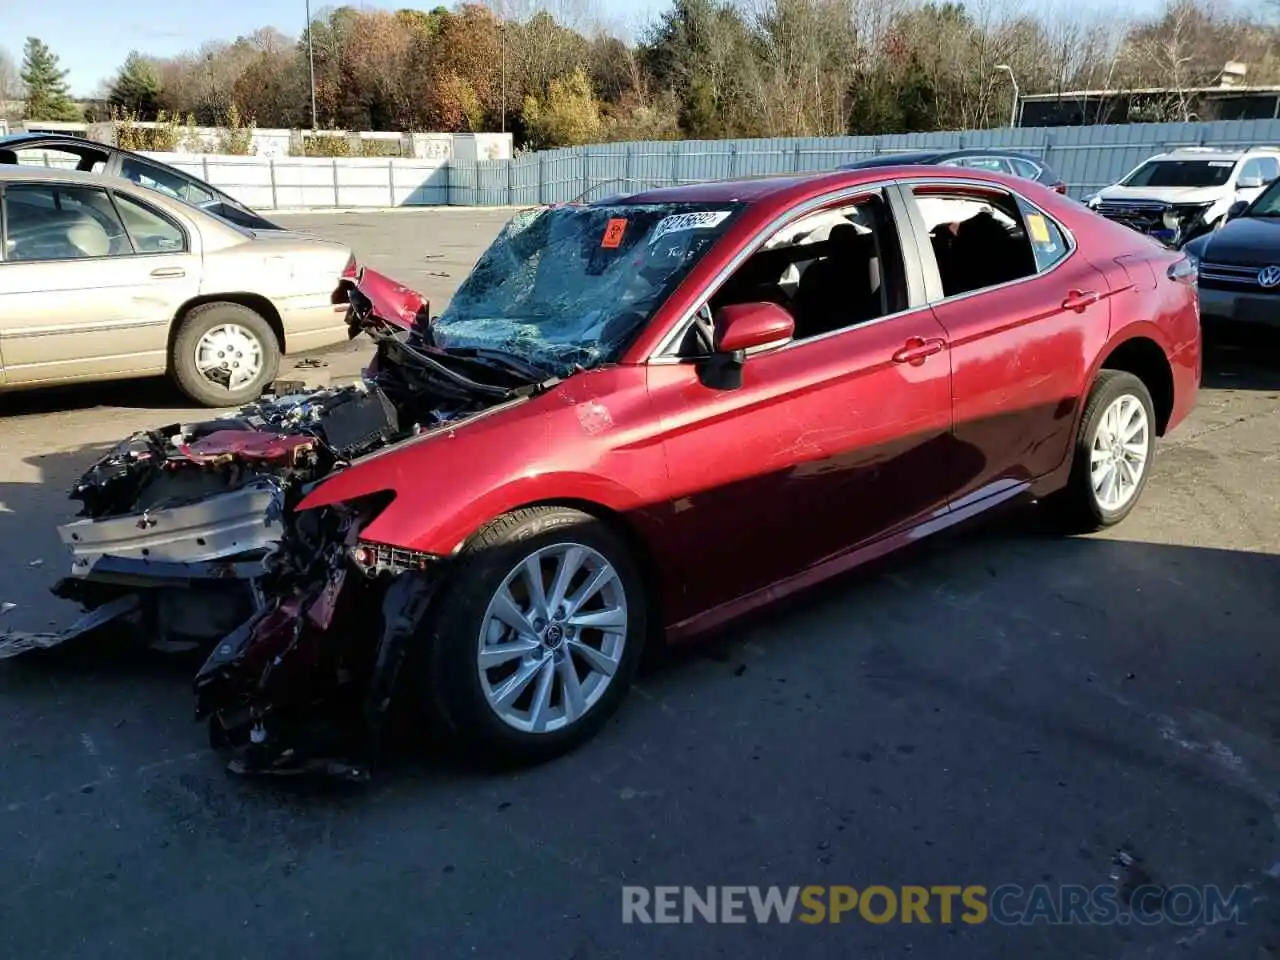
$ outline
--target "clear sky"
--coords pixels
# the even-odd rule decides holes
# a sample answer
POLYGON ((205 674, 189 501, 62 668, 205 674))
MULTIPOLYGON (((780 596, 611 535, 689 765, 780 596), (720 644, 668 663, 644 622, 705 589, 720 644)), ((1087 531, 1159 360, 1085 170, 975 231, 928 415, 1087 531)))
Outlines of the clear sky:
MULTIPOLYGON (((0 47, 18 61, 26 36, 36 36, 48 43, 66 69, 73 94, 86 97, 104 80, 112 77, 131 48, 159 56, 176 54, 212 39, 231 39, 269 25, 296 37, 306 25, 306 0, 55 0, 0 0, 0 47)), ((666 5, 662 0, 568 0, 562 7, 593 10, 617 30, 630 32, 666 5)), ((364 3, 350 0, 352 6, 431 9, 440 5, 453 6, 453 2, 364 3)), ((312 12, 342 3, 311 0, 312 12)), ((546 5, 554 11, 558 4, 553 1, 546 5)))

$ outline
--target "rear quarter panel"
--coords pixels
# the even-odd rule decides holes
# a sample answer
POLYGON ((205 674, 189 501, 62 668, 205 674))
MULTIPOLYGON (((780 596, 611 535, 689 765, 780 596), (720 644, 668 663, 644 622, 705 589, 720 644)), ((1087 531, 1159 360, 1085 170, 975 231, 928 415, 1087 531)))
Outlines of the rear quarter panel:
POLYGON ((205 295, 226 292, 256 293, 276 301, 314 301, 327 304, 337 286, 351 251, 346 246, 319 240, 312 242, 281 242, 262 240, 247 240, 239 245, 205 252, 201 291, 205 295))
POLYGON ((1165 433, 1177 427, 1195 406, 1202 375, 1202 335, 1198 297, 1194 286, 1170 280, 1169 268, 1185 256, 1152 239, 1086 210, 1079 232, 1089 238, 1089 250, 1095 264, 1108 275, 1113 286, 1122 285, 1126 288, 1112 299, 1109 338, 1090 372, 1090 381, 1111 354, 1128 341, 1138 338, 1150 339, 1160 347, 1169 361, 1173 377, 1173 405, 1165 433))

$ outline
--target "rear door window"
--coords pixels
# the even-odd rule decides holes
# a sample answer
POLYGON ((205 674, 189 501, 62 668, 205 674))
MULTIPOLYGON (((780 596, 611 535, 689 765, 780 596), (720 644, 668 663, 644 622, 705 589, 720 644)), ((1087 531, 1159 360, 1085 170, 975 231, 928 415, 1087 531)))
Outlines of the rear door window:
POLYGON ((200 206, 212 202, 214 198, 213 194, 194 180, 179 173, 131 156, 123 158, 121 176, 135 183, 158 191, 174 198, 196 206, 200 206))
POLYGON ((1039 167, 1030 161, 1019 158, 1010 158, 1009 161, 1013 167, 1016 174, 1027 179, 1036 180, 1040 177, 1041 171, 1039 167))
POLYGON ((959 160, 960 165, 967 168, 985 170, 998 173, 1011 174, 1012 170, 1007 160, 999 157, 985 156, 987 157, 969 157, 959 160))
POLYGON ((945 297, 957 296, 1036 275, 1052 267, 1070 252, 1068 239, 1060 227, 1042 211, 1010 194, 999 191, 975 191, 947 186, 922 185, 912 190, 918 208, 924 220, 945 297))

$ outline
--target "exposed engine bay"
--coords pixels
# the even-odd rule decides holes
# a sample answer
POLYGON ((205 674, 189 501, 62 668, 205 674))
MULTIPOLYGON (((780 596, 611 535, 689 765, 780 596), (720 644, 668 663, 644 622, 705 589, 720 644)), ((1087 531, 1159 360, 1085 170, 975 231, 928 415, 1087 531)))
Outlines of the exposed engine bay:
POLYGON ((213 745, 230 751, 235 772, 321 772, 363 780, 376 762, 381 727, 409 640, 420 626, 447 560, 357 545, 358 530, 382 504, 367 501, 296 511, 303 497, 340 471, 387 447, 459 423, 497 404, 533 395, 556 381, 510 357, 442 351, 431 345, 427 302, 372 271, 365 271, 350 292, 350 335, 368 334, 376 343, 375 355, 360 383, 310 390, 300 383, 279 382, 261 399, 223 418, 132 434, 90 467, 69 493, 80 505, 79 518, 58 530, 71 558, 71 572, 52 588, 55 595, 79 603, 86 617, 59 634, 0 634, 0 658, 61 645, 113 625, 162 650, 213 649, 194 680, 197 719, 208 719, 213 745))

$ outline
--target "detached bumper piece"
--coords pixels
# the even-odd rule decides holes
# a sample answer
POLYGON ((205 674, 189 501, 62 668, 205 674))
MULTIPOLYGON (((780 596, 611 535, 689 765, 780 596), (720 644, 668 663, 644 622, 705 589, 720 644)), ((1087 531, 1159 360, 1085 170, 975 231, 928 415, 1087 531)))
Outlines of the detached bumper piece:
POLYGON ((5 659, 40 650, 47 650, 90 635, 137 612, 141 604, 137 595, 126 595, 90 611, 69 627, 59 632, 40 633, 26 632, 10 632, 0 633, 0 659, 5 659))

